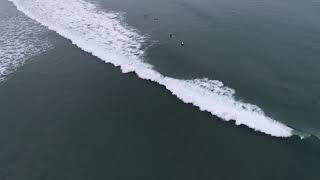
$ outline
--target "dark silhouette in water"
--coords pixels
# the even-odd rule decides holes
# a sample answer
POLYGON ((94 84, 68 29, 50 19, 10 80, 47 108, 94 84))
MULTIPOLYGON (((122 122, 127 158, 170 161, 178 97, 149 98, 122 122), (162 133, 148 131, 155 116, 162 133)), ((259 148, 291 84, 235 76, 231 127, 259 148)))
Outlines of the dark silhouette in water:
POLYGON ((181 42, 181 46, 184 46, 184 42, 181 42))

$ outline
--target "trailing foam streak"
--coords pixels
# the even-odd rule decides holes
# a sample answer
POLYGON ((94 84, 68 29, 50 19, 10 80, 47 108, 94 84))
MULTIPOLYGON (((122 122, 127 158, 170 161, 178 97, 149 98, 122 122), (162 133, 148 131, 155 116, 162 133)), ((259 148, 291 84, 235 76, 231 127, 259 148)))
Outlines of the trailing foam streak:
POLYGON ((48 43, 46 39, 39 39, 38 36, 44 33, 44 28, 31 20, 22 15, 18 15, 11 17, 2 17, 0 21, 0 32, 1 30, 0 39, 0 82, 4 81, 8 75, 12 74, 16 69, 24 64, 26 60, 35 55, 39 54, 52 46, 48 43))
POLYGON ((184 80, 176 79, 165 76, 153 69, 153 66, 143 61, 144 51, 140 49, 145 37, 138 34, 135 30, 120 22, 118 15, 113 13, 102 12, 96 9, 95 5, 81 0, 69 0, 67 3, 63 0, 54 0, 50 1, 42 0, 10 0, 15 4, 17 8, 31 18, 35 20, 64 37, 71 40, 73 44, 99 58, 107 63, 110 63, 121 68, 122 72, 134 72, 142 79, 153 81, 164 86, 185 103, 191 103, 202 111, 207 111, 216 116, 226 121, 235 120, 237 125, 243 124, 255 130, 277 137, 287 137, 292 136, 293 129, 265 115, 263 111, 258 107, 254 105, 237 101, 234 96, 235 90, 224 86, 222 82, 206 79, 184 80))

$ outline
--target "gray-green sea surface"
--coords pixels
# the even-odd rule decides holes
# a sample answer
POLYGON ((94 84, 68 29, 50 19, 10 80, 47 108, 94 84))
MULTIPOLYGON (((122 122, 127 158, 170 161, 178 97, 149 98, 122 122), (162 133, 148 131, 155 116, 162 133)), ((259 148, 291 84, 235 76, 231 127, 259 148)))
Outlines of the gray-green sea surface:
POLYGON ((0 7, 0 179, 24 180, 47 179, 213 179, 319 179, 320 145, 320 122, 318 116, 320 112, 320 61, 320 1, 279 0, 275 1, 247 0, 240 2, 233 0, 166 0, 162 1, 148 0, 90 0, 2 0, 0 7))

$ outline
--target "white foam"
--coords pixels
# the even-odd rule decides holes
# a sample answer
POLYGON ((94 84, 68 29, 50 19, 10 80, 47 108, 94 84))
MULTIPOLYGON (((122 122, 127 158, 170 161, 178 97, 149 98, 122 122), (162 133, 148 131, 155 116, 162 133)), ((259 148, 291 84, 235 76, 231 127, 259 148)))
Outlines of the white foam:
POLYGON ((237 125, 243 124, 253 129, 273 136, 282 137, 288 137, 292 135, 293 129, 265 115, 263 111, 258 107, 254 105, 237 101, 234 96, 234 90, 224 86, 222 82, 205 79, 185 80, 176 79, 164 76, 158 72, 149 64, 143 61, 144 51, 141 50, 141 45, 144 40, 143 36, 139 35, 135 30, 122 23, 119 19, 118 15, 114 13, 103 12, 96 9, 95 5, 82 0, 68 0, 68 2, 61 0, 11 0, 17 7, 17 8, 33 19, 66 38, 83 50, 91 53, 106 62, 120 67, 124 73, 131 72, 135 72, 140 78, 156 82, 164 86, 185 103, 191 103, 203 111, 207 111, 216 116, 226 121, 235 120, 237 125))
POLYGON ((42 34, 45 29, 43 27, 22 15, 15 15, 9 16, 1 17, 0 24, 0 32, 1 30, 0 39, 0 82, 4 81, 8 75, 12 73, 19 67, 25 63, 25 61, 31 57, 44 51, 50 47, 50 44, 46 41, 41 40, 37 37, 42 34))

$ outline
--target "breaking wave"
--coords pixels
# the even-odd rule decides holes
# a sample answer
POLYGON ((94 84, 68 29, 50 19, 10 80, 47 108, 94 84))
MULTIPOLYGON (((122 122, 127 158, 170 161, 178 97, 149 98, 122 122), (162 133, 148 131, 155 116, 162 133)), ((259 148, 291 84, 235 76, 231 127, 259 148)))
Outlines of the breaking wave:
POLYGON ((149 80, 164 86, 174 95, 184 102, 193 104, 198 107, 202 111, 208 111, 213 115, 217 116, 226 121, 234 120, 237 125, 243 124, 257 131, 277 137, 288 137, 293 135, 293 129, 267 116, 260 108, 255 105, 235 100, 235 90, 224 86, 222 82, 216 80, 202 79, 187 80, 177 79, 165 76, 158 72, 149 64, 143 61, 144 53, 141 46, 144 41, 144 37, 140 35, 135 29, 129 27, 120 21, 118 13, 99 11, 94 4, 81 0, 68 0, 68 2, 61 0, 9 0, 15 4, 17 8, 31 18, 66 38, 83 50, 96 56, 107 63, 120 67, 123 73, 134 72, 142 79, 149 80))

